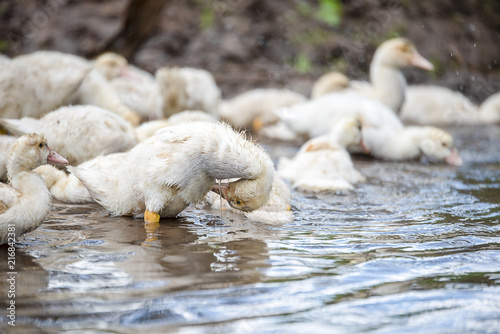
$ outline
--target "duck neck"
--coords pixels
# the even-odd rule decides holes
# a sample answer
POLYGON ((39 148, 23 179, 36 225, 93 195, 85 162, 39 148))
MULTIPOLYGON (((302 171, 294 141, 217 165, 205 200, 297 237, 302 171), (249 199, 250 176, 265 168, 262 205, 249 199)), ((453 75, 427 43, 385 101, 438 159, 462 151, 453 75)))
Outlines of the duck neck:
POLYGON ((8 163, 7 166, 7 173, 10 179, 22 172, 30 172, 32 168, 26 167, 31 164, 29 162, 26 158, 25 160, 22 155, 17 155, 10 158, 8 163))
POLYGON ((260 171, 254 177, 250 177, 246 179, 242 179, 235 182, 239 188, 245 189, 245 193, 252 194, 254 198, 259 198, 261 202, 261 206, 268 202, 272 188, 273 183, 274 179, 274 167, 272 161, 268 159, 262 163, 260 171))
POLYGON ((333 147, 337 147, 342 149, 346 149, 349 146, 354 145, 352 142, 352 138, 349 137, 351 136, 344 135, 344 133, 338 131, 334 131, 330 134, 329 141, 331 146, 333 147))
POLYGON ((399 113, 401 107, 405 99, 406 81, 401 71, 397 68, 383 64, 375 58, 370 68, 370 78, 374 92, 376 98, 397 113, 399 113))
POLYGON ((274 168, 273 164, 271 160, 266 160, 262 165, 262 169, 259 175, 255 178, 251 180, 249 180, 255 184, 257 189, 263 189, 267 187, 270 189, 272 185, 274 178, 274 168))
POLYGON ((15 206, 12 210, 12 214, 17 217, 19 221, 16 224, 16 234, 18 235, 32 230, 38 227, 49 213, 51 204, 51 196, 41 176, 31 171, 22 171, 15 175, 10 181, 10 185, 20 193, 19 200, 21 205, 15 206))

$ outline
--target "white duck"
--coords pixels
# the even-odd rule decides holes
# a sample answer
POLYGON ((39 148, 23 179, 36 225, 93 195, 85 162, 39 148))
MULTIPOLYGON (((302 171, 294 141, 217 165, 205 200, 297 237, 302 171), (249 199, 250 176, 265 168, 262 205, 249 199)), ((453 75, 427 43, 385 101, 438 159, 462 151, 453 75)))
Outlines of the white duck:
POLYGON ((302 191, 317 193, 327 191, 345 191, 353 189, 353 185, 366 179, 354 167, 349 154, 346 150, 347 146, 362 145, 361 132, 361 124, 358 119, 351 117, 344 117, 338 121, 330 133, 311 139, 304 144, 296 155, 290 159, 283 156, 280 160, 278 168, 278 174, 291 181, 293 187, 302 191))
POLYGON ((121 102, 131 109, 140 114, 142 119, 146 121, 151 120, 159 119, 163 117, 162 107, 159 87, 154 76, 150 73, 132 65, 122 56, 116 53, 108 52, 99 56, 95 61, 95 68, 102 73, 114 89, 121 102))
POLYGON ((70 95, 76 91, 92 67, 85 59, 73 55, 51 51, 38 51, 33 53, 16 57, 11 60, 0 63, 0 117, 4 118, 39 117, 65 104, 70 95))
POLYGON ((263 127, 277 122, 279 120, 274 113, 274 109, 283 107, 287 107, 307 100, 305 96, 287 89, 254 89, 243 93, 229 100, 222 101, 219 109, 219 115, 222 120, 226 121, 235 128, 240 129, 250 129, 259 132, 263 127))
POLYGON ((58 163, 67 164, 66 160, 48 147, 46 141, 42 136, 35 134, 29 134, 21 137, 17 139, 10 153, 8 165, 8 175, 10 182, 9 184, 0 183, 0 244, 7 243, 12 232, 16 239, 19 236, 37 228, 47 216, 50 210, 51 198, 44 181, 40 176, 32 171, 32 170, 41 165, 45 164, 49 161, 58 163))
MULTIPOLYGON (((275 174, 269 199, 266 204, 260 208, 253 211, 243 213, 249 220, 267 223, 285 223, 293 221, 293 213, 290 206, 291 200, 291 193, 289 188, 287 185, 279 175, 275 174)), ((206 196, 203 203, 205 207, 209 207, 213 209, 218 209, 227 210, 235 212, 240 211, 231 208, 227 201, 222 201, 220 196, 215 192, 209 192, 206 196)))
POLYGON ((168 117, 178 112, 185 110, 199 110, 204 111, 216 117, 218 114, 219 102, 221 98, 221 93, 211 73, 205 70, 186 67, 182 68, 174 67, 162 67, 156 71, 155 76, 157 82, 159 86, 163 113, 163 117, 168 117))
POLYGON ((16 137, 7 135, 0 135, 0 181, 5 181, 7 176, 7 162, 8 164, 9 153, 16 139, 16 137))
POLYGON ((192 122, 164 128, 154 136, 142 142, 126 153, 117 153, 106 156, 101 156, 75 167, 68 167, 69 171, 79 178, 97 202, 114 215, 131 215, 144 218, 147 222, 158 222, 161 217, 174 217, 190 204, 196 204, 213 188, 223 195, 232 207, 244 211, 252 211, 262 206, 268 201, 273 181, 274 169, 272 161, 264 151, 245 139, 242 134, 236 133, 228 125, 205 122, 192 122), (240 180, 221 186, 214 186, 215 179, 229 179, 240 178, 240 180))
MULTIPOLYGON (((473 103, 461 93, 445 87, 430 85, 420 85, 416 86, 408 86, 406 94, 406 99, 403 105, 400 117, 406 123, 422 125, 456 125, 489 124, 500 122, 500 103, 498 101, 495 109, 494 95, 482 103, 479 107, 473 103)), ((496 98, 500 102, 500 94, 496 98)))
POLYGON ((44 134, 55 150, 67 158, 71 164, 76 165, 99 155, 125 151, 136 145, 137 139, 134 128, 121 117, 112 112, 90 105, 83 106, 66 106, 49 113, 40 119, 29 118, 15 119, 0 119, 0 125, 16 136, 34 132, 44 134))
MULTIPOLYGON (((367 97, 372 98, 381 102, 398 114, 405 98, 406 81, 401 71, 401 68, 413 66, 427 70, 433 70, 434 68, 430 62, 420 55, 415 46, 412 42, 404 38, 395 38, 386 41, 379 46, 376 51, 370 65, 370 83, 355 81, 351 81, 349 87, 353 90, 367 97)), ((325 92, 327 91, 326 87, 316 87, 316 89, 325 92)), ((328 81, 324 80, 324 86, 328 85, 328 81)), ((336 77, 334 81, 339 81, 336 77)))
POLYGON ((331 93, 319 98, 281 110, 278 115, 288 127, 296 133, 309 136, 311 138, 328 133, 340 118, 347 116, 355 117, 361 120, 363 125, 362 132, 363 141, 373 156, 383 159, 396 160, 404 160, 417 158, 423 155, 431 160, 446 161, 453 165, 461 165, 462 161, 453 143, 453 139, 450 134, 443 130, 437 128, 423 127, 405 127, 396 115, 384 105, 371 99, 365 98, 354 93, 331 93), (350 94, 357 96, 355 100, 350 94))

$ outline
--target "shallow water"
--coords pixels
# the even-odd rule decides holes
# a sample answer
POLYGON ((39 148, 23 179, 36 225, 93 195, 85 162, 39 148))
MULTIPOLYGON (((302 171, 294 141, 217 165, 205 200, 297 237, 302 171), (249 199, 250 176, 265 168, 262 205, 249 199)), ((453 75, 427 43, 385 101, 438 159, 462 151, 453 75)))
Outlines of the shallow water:
MULTIPOLYGON (((368 179, 351 194, 309 195, 293 192, 294 222, 273 225, 247 221, 241 216, 224 212, 221 220, 218 211, 187 210, 180 218, 162 220, 156 240, 147 240, 143 222, 129 218, 111 218, 96 205, 68 205, 56 202, 48 220, 37 230, 26 235, 19 241, 16 254, 16 327, 10 327, 2 312, 2 328, 13 333, 47 332, 88 333, 101 332, 136 333, 140 332, 221 333, 499 333, 500 327, 500 126, 451 129, 466 164, 459 168, 422 162, 393 163, 356 158, 355 165, 368 179)), ((294 154, 296 146, 272 144, 267 147, 274 157, 294 154)), ((7 248, 0 248, 0 271, 7 273, 7 248)), ((6 279, 0 281, 1 291, 7 291, 6 279)), ((2 296, 2 310, 8 301, 2 296)))

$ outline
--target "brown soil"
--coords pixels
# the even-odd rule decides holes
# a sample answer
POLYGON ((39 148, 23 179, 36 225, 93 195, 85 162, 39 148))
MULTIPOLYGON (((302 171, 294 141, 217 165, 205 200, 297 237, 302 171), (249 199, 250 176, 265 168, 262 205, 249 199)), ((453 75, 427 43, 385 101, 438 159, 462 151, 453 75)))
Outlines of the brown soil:
MULTIPOLYGON (((387 38, 403 36, 414 41, 421 54, 434 63, 436 71, 429 73, 415 69, 404 71, 410 83, 430 83, 444 85, 463 92, 478 103, 500 89, 500 2, 493 0, 443 0, 439 1, 379 0, 359 0, 343 1, 340 25, 334 26, 318 19, 320 1, 264 0, 193 0, 187 1, 169 0, 161 13, 161 19, 151 35, 131 57, 130 62, 152 72, 162 65, 192 66, 207 69, 213 73, 226 98, 255 87, 286 87, 308 95, 312 84, 320 75, 329 70, 339 70, 356 79, 366 79, 371 58, 378 44, 387 38)), ((0 0, 0 51, 12 56, 42 49, 58 50, 90 57, 103 50, 111 39, 122 29, 127 2, 119 0, 52 0, 44 1, 20 0, 16 1, 0 0)))

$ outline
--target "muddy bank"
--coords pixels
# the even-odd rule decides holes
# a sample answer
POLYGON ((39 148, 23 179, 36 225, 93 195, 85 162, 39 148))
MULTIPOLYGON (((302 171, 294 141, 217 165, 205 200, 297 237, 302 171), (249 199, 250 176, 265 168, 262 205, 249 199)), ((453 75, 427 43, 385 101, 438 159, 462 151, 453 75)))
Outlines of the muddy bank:
MULTIPOLYGON (((408 70, 406 75, 410 83, 433 83, 447 86, 463 92, 477 102, 500 89, 500 3, 492 0, 479 2, 475 0, 427 2, 393 1, 345 1, 339 6, 337 1, 320 1, 316 2, 277 0, 272 2, 260 0, 188 1, 166 1, 159 21, 152 33, 130 58, 133 63, 152 72, 162 65, 201 67, 213 72, 226 98, 253 87, 287 87, 309 95, 311 85, 318 76, 329 70, 339 70, 356 79, 366 79, 370 62, 376 46, 385 39, 398 36, 408 37, 415 42, 422 54, 434 63, 437 70, 430 74, 419 70, 408 70)), ((12 56, 41 49, 52 49, 90 57, 105 49, 107 44, 123 27, 127 2, 112 0, 103 3, 93 0, 78 1, 64 0, 36 1, 0 1, 0 51, 12 56)))

